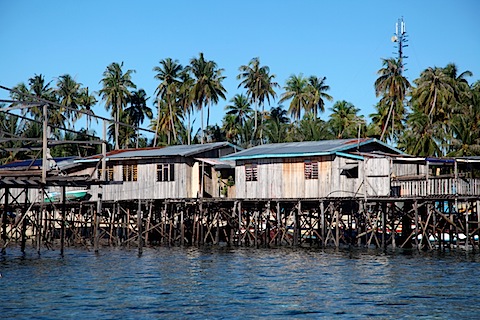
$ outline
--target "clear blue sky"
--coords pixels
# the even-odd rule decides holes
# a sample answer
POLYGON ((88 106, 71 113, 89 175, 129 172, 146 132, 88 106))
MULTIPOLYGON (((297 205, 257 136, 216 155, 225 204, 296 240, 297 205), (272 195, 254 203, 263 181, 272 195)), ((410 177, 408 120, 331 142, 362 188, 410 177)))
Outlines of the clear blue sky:
MULTIPOLYGON (((103 70, 112 62, 124 62, 125 69, 134 69, 133 82, 152 98, 157 85, 152 68, 165 58, 170 57, 185 65, 202 51, 208 60, 213 60, 224 70, 227 99, 212 108, 211 122, 220 124, 225 112, 224 107, 235 94, 239 93, 237 76, 239 66, 246 64, 254 57, 259 57, 262 65, 268 65, 282 88, 289 75, 296 74, 325 76, 335 102, 326 104, 329 109, 337 100, 345 100, 354 104, 367 118, 377 101, 373 87, 382 59, 397 56, 391 39, 397 20, 403 16, 409 41, 404 53, 408 56, 405 75, 412 81, 427 67, 442 67, 451 62, 455 63, 461 72, 469 69, 474 75, 469 82, 480 80, 480 1, 474 0, 377 1, 263 0, 214 1, 210 0, 143 1, 53 0, 48 1, 0 0, 0 84, 10 88, 37 74, 42 74, 54 85, 58 76, 69 73, 79 82, 95 91, 99 91, 103 70)), ((98 115, 109 116, 100 100, 94 110, 98 115)), ((0 90, 0 98, 8 98, 5 90, 0 90)), ((76 127, 82 126, 84 120, 80 120, 76 127)), ((153 97, 148 105, 153 108, 153 97)), ((321 116, 326 120, 329 112, 321 116)), ((197 116, 196 124, 201 123, 197 116)))

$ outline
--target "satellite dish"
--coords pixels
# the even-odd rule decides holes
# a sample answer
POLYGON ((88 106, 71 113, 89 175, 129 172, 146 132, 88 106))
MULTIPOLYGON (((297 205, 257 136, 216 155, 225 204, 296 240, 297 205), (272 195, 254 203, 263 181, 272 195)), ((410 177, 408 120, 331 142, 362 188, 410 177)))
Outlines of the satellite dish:
POLYGON ((397 41, 397 37, 395 35, 393 36, 392 36, 391 40, 392 42, 396 42, 397 41))

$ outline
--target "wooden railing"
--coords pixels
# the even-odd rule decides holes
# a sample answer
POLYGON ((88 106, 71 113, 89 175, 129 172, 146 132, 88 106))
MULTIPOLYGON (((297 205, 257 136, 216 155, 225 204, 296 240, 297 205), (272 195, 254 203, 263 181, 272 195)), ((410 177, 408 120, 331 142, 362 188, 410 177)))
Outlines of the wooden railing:
POLYGON ((392 191, 395 187, 400 196, 420 196, 443 195, 456 195, 471 196, 480 195, 480 179, 468 178, 435 178, 433 177, 429 179, 413 180, 391 180, 392 191))

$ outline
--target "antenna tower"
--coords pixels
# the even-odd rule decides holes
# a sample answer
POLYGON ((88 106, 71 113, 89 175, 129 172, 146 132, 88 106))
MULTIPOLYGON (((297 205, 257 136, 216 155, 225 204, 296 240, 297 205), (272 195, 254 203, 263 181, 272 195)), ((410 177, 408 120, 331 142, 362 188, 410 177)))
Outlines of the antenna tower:
POLYGON ((406 70, 404 68, 405 64, 403 60, 408 57, 403 55, 403 49, 409 45, 405 44, 408 42, 408 37, 406 33, 406 28, 405 23, 403 19, 403 17, 402 17, 397 21, 395 29, 395 33, 392 38, 392 42, 396 43, 396 47, 398 51, 398 60, 400 64, 401 69, 400 71, 401 73, 406 70))

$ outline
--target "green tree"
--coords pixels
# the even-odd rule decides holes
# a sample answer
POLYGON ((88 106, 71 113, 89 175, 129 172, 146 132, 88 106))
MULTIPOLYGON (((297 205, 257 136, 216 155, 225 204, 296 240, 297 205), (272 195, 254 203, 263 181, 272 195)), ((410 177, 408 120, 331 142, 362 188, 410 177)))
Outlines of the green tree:
POLYGON ((138 148, 139 144, 139 139, 140 135, 139 130, 140 124, 144 121, 147 116, 148 120, 153 118, 153 114, 151 109, 147 105, 147 101, 149 98, 146 93, 144 89, 140 89, 140 90, 132 92, 128 99, 128 106, 125 110, 127 117, 132 125, 136 127, 137 129, 136 147, 138 148))
MULTIPOLYGON (((170 114, 169 118, 171 122, 170 127, 172 131, 174 139, 175 141, 177 135, 175 127, 173 114, 180 94, 181 85, 180 76, 183 70, 183 66, 176 60, 169 58, 160 61, 160 66, 154 67, 153 71, 157 72, 154 78, 160 81, 160 82, 155 91, 157 95, 157 105, 159 108, 158 99, 163 99, 167 106, 170 114)), ((160 120, 158 117, 157 124, 160 120)))
POLYGON ((219 69, 214 61, 209 61, 205 60, 203 53, 200 53, 198 58, 191 58, 189 69, 194 76, 194 80, 191 93, 192 100, 201 112, 201 121, 202 135, 201 142, 203 145, 205 136, 203 130, 204 132, 203 118, 204 120, 203 112, 204 106, 207 106, 207 128, 209 125, 210 105, 218 103, 219 98, 225 99, 226 90, 223 86, 222 83, 225 78, 222 74, 224 69, 219 69))
POLYGON ((284 88, 285 92, 281 96, 279 103, 281 103, 290 100, 289 110, 288 111, 294 120, 299 120, 302 116, 302 111, 307 112, 309 109, 310 97, 310 93, 308 87, 308 80, 301 74, 299 75, 292 75, 287 79, 286 84, 284 88))
POLYGON ((123 61, 121 64, 114 62, 107 67, 103 74, 103 79, 99 82, 102 84, 102 88, 99 92, 100 95, 105 102, 105 107, 108 112, 110 109, 115 120, 114 126, 115 130, 115 149, 119 149, 119 143, 118 139, 119 135, 119 121, 121 113, 126 105, 130 95, 130 89, 135 89, 136 85, 131 81, 131 74, 135 72, 134 70, 128 70, 123 73, 123 61))
POLYGON ((332 113, 328 122, 328 124, 332 134, 338 139, 353 138, 358 135, 358 130, 363 128, 363 132, 365 132, 365 121, 362 116, 357 115, 359 109, 352 104, 344 100, 335 103, 331 109, 332 113))
POLYGON ((77 110, 79 109, 80 89, 81 84, 76 82, 69 74, 64 74, 58 78, 57 83, 56 82, 57 87, 55 91, 61 105, 66 107, 61 111, 64 115, 68 122, 68 127, 72 129, 74 124, 79 117, 77 110))
MULTIPOLYGON (((392 119, 392 133, 398 135, 403 129, 402 121, 405 116, 405 109, 404 104, 408 91, 411 86, 409 82, 402 74, 403 68, 402 61, 399 59, 389 58, 391 59, 383 59, 382 68, 377 72, 379 75, 374 85, 375 91, 377 97, 382 96, 380 105, 389 105, 389 110, 387 114, 387 119, 383 122, 384 118, 379 118, 382 122, 378 124, 382 127, 382 132, 379 140, 383 140, 391 116, 392 119)), ((394 139, 394 135, 392 135, 392 140, 394 139)))
MULTIPOLYGON (((85 87, 80 89, 79 97, 78 102, 81 109, 81 110, 85 112, 86 118, 86 128, 85 128, 87 132, 88 133, 90 126, 92 116, 96 116, 95 115, 92 109, 93 107, 97 102, 97 100, 94 94, 90 94, 89 91, 88 87, 85 87)), ((84 113, 80 113, 80 118, 83 114, 84 113)))
POLYGON ((325 104, 324 99, 329 101, 333 101, 333 97, 326 93, 330 88, 326 83, 326 77, 321 78, 314 76, 310 76, 308 79, 307 90, 310 96, 308 98, 307 109, 311 112, 313 112, 314 118, 318 118, 317 117, 318 112, 325 112, 325 104))
MULTIPOLYGON (((243 65, 238 68, 240 72, 237 76, 237 79, 241 81, 237 88, 242 87, 246 89, 247 96, 254 105, 255 106, 254 123, 254 129, 252 137, 256 137, 258 126, 258 109, 261 105, 263 113, 265 100, 270 104, 270 98, 274 99, 276 96, 275 88, 279 86, 277 82, 274 81, 275 75, 270 73, 270 68, 267 66, 261 66, 259 58, 257 57, 252 59, 247 65, 243 65)), ((260 140, 262 139, 262 135, 260 133, 260 140)))

